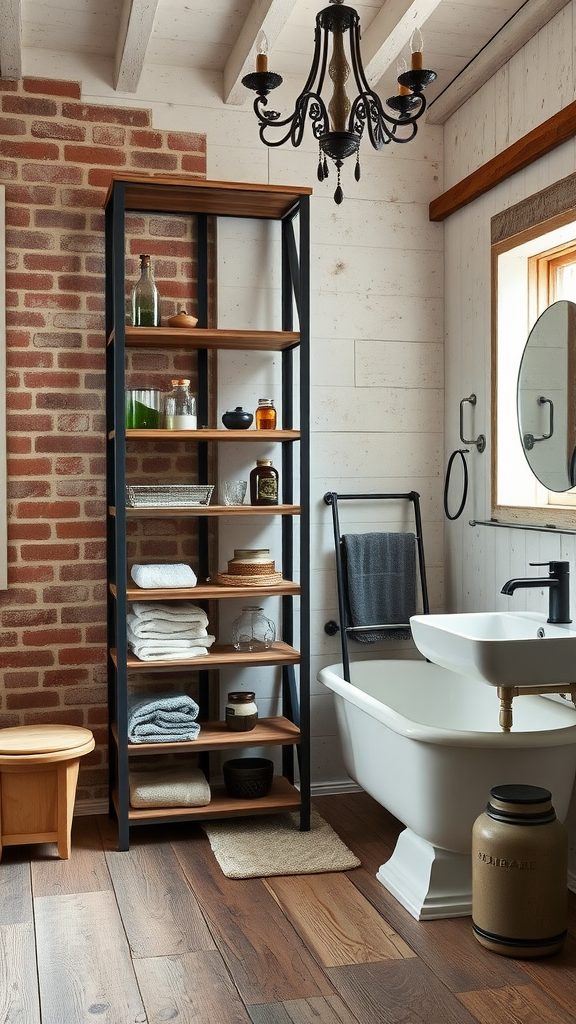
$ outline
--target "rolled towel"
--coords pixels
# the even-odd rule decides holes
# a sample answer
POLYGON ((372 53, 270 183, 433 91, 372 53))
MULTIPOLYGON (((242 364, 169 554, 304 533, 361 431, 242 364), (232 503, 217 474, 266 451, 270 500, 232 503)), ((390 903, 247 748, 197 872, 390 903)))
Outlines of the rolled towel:
POLYGON ((155 620, 159 618, 174 622, 178 621, 190 624, 197 624, 208 627, 208 617, 204 611, 192 602, 183 600, 181 601, 155 602, 132 602, 132 611, 143 621, 155 620))
POLYGON ((190 566, 184 563, 175 564, 150 564, 146 565, 138 564, 133 565, 131 569, 131 577, 138 587, 149 589, 168 588, 188 588, 195 587, 197 583, 196 575, 190 566))
POLYGON ((205 806, 211 801, 211 790, 202 770, 177 766, 159 767, 130 772, 129 778, 130 804, 136 808, 156 807, 205 806))
POLYGON ((142 619, 133 613, 128 613, 127 618, 128 627, 134 636, 143 639, 159 639, 166 640, 172 637, 176 639, 196 639, 207 635, 206 628, 198 623, 188 623, 177 620, 170 620, 161 618, 153 619, 142 619))
POLYGON ((189 695, 180 693, 133 693, 128 695, 128 741, 133 742, 149 742, 186 741, 196 739, 200 731, 200 726, 196 721, 199 711, 199 706, 189 695))

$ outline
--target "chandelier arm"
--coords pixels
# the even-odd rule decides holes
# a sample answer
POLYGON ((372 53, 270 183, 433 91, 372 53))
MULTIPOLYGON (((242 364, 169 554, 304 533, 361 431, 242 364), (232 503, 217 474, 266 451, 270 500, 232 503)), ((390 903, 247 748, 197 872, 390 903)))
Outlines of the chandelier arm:
POLYGON ((266 105, 267 99, 263 96, 256 96, 253 106, 259 121, 259 135, 261 142, 270 147, 279 147, 289 140, 296 148, 300 145, 303 137, 307 114, 310 108, 310 116, 313 122, 313 134, 317 138, 328 129, 328 116, 324 103, 318 94, 310 92, 306 94, 301 94, 296 101, 295 110, 290 116, 282 120, 278 120, 275 111, 270 111, 268 116, 261 108, 266 105), (267 129, 283 128, 288 126, 288 130, 278 139, 264 137, 267 129))

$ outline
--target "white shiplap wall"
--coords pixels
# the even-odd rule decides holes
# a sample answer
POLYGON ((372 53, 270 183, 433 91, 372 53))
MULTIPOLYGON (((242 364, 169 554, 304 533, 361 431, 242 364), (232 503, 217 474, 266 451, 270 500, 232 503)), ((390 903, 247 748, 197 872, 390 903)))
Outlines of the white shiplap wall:
MULTIPOLYGON (((572 570, 572 608, 576 610, 576 537, 518 530, 469 526, 469 520, 490 518, 490 217, 576 171, 576 142, 570 141, 449 218, 445 226, 446 318, 446 456, 460 445, 458 434, 459 401, 474 391, 479 398, 471 422, 469 438, 481 432, 488 434, 488 448, 482 456, 472 447, 468 460, 470 471, 470 494, 464 515, 456 522, 446 524, 446 610, 547 610, 548 596, 546 590, 518 590, 511 599, 500 594, 501 587, 508 578, 546 572, 542 569, 531 570, 528 563, 559 559, 570 559, 572 570)), ((471 99, 445 125, 445 186, 450 187, 576 98, 576 70, 574 62, 576 7, 574 2, 566 7, 471 99)), ((571 837, 571 873, 576 873, 576 799, 568 817, 571 837)))
MULTIPOLYGON (((111 59, 65 55, 28 50, 24 74, 81 80, 83 101, 150 108, 157 128, 207 133, 208 177, 219 180, 288 183, 312 186, 312 423, 312 751, 313 781, 319 788, 347 782, 341 763, 330 694, 316 680, 317 669, 340 658, 339 641, 324 634, 324 622, 337 616, 331 513, 322 500, 325 491, 389 491, 418 489, 422 496, 431 600, 437 610, 443 605, 442 472, 443 442, 443 227, 428 221, 428 202, 442 190, 442 128, 423 125, 415 142, 405 146, 392 145, 379 154, 363 144, 361 183, 353 182, 353 168, 344 168, 343 183, 346 199, 340 208, 332 202, 336 175, 320 186, 316 178, 317 148, 310 135, 299 151, 288 147, 270 151, 259 142, 250 97, 241 108, 222 104, 221 75, 208 71, 195 73, 185 68, 147 67, 136 96, 113 92, 111 59)), ((262 273, 246 276, 244 242, 233 230, 223 239, 222 257, 233 270, 232 286, 222 294, 221 322, 235 322, 239 307, 249 315, 261 307, 257 288, 262 273)), ((231 355, 221 363, 222 391, 219 404, 222 410, 260 397, 267 372, 257 363, 251 367, 231 355)), ((343 522, 349 530, 382 528, 382 520, 365 511, 343 522)), ((286 81, 275 104, 287 113, 296 86, 286 81)))

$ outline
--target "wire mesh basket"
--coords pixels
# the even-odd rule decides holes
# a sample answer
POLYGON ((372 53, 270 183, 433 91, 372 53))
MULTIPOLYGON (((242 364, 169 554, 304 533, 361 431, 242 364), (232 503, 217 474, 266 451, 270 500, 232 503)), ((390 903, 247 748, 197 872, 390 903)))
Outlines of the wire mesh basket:
POLYGON ((208 505, 214 488, 214 485, 126 485, 126 500, 128 507, 186 507, 202 505, 208 505))

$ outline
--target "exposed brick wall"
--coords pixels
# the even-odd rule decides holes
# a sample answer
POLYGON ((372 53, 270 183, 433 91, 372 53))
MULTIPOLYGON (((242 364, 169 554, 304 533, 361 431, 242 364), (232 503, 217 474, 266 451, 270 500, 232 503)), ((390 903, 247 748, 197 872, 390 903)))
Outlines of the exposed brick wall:
MULTIPOLYGON (((0 181, 6 185, 8 494, 9 498, 9 588, 0 593, 0 727, 49 721, 82 725, 92 729, 98 743, 95 752, 82 760, 78 799, 103 798, 107 793, 105 510, 104 419, 104 200, 112 171, 127 171, 145 176, 160 172, 204 178, 206 171, 205 137, 191 133, 154 130, 149 110, 82 104, 77 83, 26 78, 18 83, 0 80, 0 181)), ((173 305, 162 312, 170 316, 196 270, 180 248, 185 241, 177 218, 148 218, 151 240, 147 249, 157 256, 156 276, 160 292, 173 305)), ((153 368, 135 354, 131 368, 135 384, 153 368)), ((129 249, 128 274, 134 279, 138 253, 129 249)), ((165 381, 171 367, 155 362, 153 371, 165 381)), ((134 237, 143 227, 135 217, 134 237)), ((164 551, 174 550, 166 536, 164 551)))

